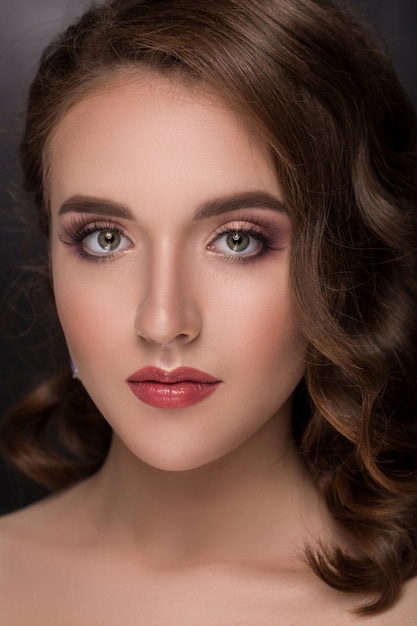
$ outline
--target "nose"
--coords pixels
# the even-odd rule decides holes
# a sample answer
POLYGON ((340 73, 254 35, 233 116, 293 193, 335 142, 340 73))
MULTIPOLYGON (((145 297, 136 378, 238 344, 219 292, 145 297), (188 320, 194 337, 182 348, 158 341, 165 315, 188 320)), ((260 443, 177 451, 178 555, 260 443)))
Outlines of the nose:
POLYGON ((195 340, 200 334, 202 320, 191 264, 173 251, 158 249, 148 267, 141 291, 135 321, 135 332, 149 343, 169 346, 175 343, 187 344, 195 340))

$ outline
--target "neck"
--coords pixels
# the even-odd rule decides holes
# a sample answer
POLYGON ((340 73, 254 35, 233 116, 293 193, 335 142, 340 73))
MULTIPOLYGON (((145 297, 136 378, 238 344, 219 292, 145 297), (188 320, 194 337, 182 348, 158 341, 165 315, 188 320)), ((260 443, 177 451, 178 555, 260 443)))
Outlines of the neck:
POLYGON ((196 560, 249 560, 270 559, 272 554, 292 554, 301 549, 309 534, 321 534, 325 509, 317 492, 300 460, 293 444, 277 451, 277 432, 272 421, 242 445, 219 460, 193 470, 177 472, 167 472, 150 467, 131 454, 116 436, 113 441, 107 461, 100 472, 87 483, 88 504, 104 534, 110 539, 137 545, 145 559, 159 563, 190 562, 196 560))

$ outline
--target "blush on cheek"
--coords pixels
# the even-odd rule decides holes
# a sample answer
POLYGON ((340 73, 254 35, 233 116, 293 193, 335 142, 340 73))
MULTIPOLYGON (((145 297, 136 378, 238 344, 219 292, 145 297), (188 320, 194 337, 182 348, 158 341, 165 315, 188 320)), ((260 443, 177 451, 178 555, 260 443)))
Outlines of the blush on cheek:
POLYGON ((105 321, 102 317, 106 315, 105 308, 97 306, 97 296, 93 297, 90 288, 90 296, 79 289, 79 284, 73 290, 70 284, 59 282, 60 288, 55 291, 55 299, 58 315, 70 353, 75 360, 75 355, 90 352, 91 344, 97 342, 97 338, 101 324, 105 321))

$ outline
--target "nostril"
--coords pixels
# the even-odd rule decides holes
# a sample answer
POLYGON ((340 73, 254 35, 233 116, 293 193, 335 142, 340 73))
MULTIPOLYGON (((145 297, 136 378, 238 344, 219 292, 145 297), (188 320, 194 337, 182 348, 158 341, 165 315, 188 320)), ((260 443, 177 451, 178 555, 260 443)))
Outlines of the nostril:
POLYGON ((137 335, 150 344, 157 344, 163 346, 170 346, 175 343, 184 344, 194 341, 199 335, 201 331, 201 318, 194 306, 184 307, 186 306, 178 307, 170 313, 164 312, 153 307, 148 305, 141 308, 137 315, 134 326, 137 335))

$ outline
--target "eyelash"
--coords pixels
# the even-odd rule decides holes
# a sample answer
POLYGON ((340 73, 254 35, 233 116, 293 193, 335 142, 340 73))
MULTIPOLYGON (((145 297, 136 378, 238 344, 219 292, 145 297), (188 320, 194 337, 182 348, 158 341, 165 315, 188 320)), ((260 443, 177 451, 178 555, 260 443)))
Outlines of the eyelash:
POLYGON ((213 249, 215 242, 227 235, 244 235, 256 240, 260 245, 259 250, 252 253, 239 255, 235 254, 225 255, 219 252, 232 262, 239 263, 250 263, 261 258, 271 250, 278 251, 284 249, 282 234, 276 229, 255 220, 251 218, 251 221, 245 220, 237 220, 234 225, 220 223, 217 228, 216 233, 209 248, 213 249))
MULTIPOLYGON (((208 250, 225 258, 230 262, 239 263, 248 263, 260 259, 271 250, 279 251, 284 247, 280 231, 275 228, 251 218, 251 221, 245 220, 237 220, 231 223, 219 223, 211 240, 207 246, 208 250), (243 235, 251 238, 259 243, 259 249, 249 254, 238 254, 219 252, 215 250, 216 242, 228 235, 243 235)), ((86 250, 83 244, 88 236, 105 231, 108 231, 130 241, 122 228, 110 222, 104 221, 97 221, 89 223, 84 223, 75 218, 63 227, 63 234, 59 237, 65 245, 76 247, 79 256, 83 259, 93 262, 110 262, 123 251, 118 250, 95 254, 86 250)))
POLYGON ((96 254, 89 252, 84 248, 83 244, 87 237, 96 233, 107 231, 118 235, 130 241, 130 240, 124 232, 122 228, 112 223, 104 221, 97 221, 89 223, 84 223, 75 218, 69 223, 64 226, 63 234, 60 238, 65 245, 73 246, 77 248, 78 255, 83 259, 94 262, 105 262, 112 261, 120 252, 118 250, 106 253, 103 249, 103 254, 96 254))

